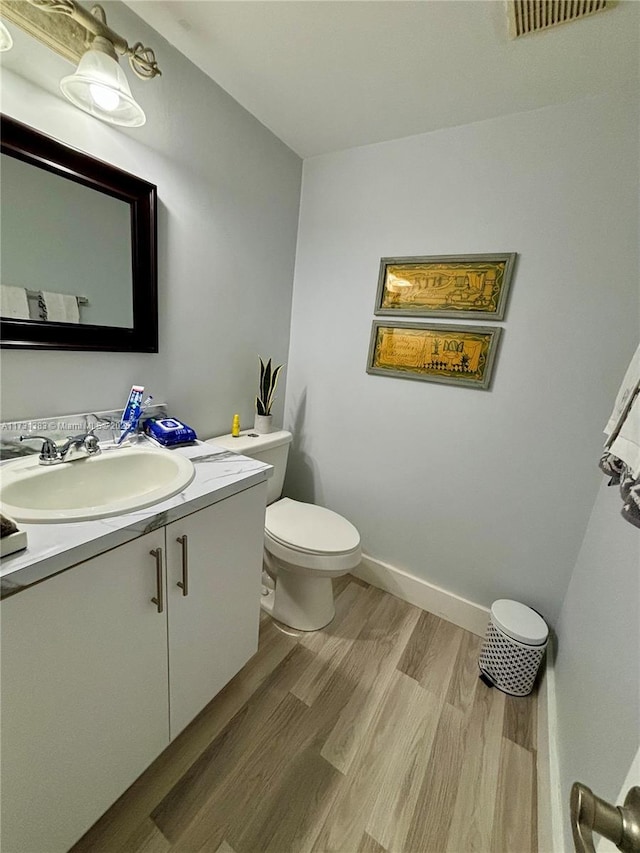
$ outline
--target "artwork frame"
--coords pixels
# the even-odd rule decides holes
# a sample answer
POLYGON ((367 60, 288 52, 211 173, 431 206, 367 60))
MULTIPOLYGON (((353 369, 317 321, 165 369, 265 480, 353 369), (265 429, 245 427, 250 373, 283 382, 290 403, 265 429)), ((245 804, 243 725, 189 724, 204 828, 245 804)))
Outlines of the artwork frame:
POLYGON ((455 385, 487 391, 491 385, 503 328, 499 326, 479 326, 438 323, 419 323, 373 320, 366 370, 369 374, 455 385), (399 353, 397 361, 393 364, 388 351, 390 346, 382 335, 387 331, 405 333, 405 338, 423 338, 423 350, 419 351, 419 345, 399 341, 399 351, 404 345, 406 356, 404 365, 399 353), (441 357, 440 367, 432 366, 433 362, 419 366, 415 362, 424 359, 425 348, 428 342, 440 339, 448 345, 441 357), (468 369, 464 369, 464 355, 468 357, 467 364, 468 369), (469 343, 468 347, 463 346, 465 342, 469 343))
POLYGON ((505 253, 381 258, 374 314, 378 316, 393 316, 436 317, 499 321, 504 319, 508 298, 515 269, 517 253, 505 253))

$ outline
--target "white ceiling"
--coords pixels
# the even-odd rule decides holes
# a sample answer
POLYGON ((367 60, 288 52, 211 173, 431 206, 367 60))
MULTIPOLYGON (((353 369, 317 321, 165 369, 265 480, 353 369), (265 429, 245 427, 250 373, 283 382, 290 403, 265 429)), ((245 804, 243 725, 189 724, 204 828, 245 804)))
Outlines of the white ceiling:
POLYGON ((504 0, 261 0, 127 0, 130 7, 302 157, 425 132, 561 102, 610 90, 639 77, 640 1, 622 2, 610 11, 513 41, 508 38, 504 0))

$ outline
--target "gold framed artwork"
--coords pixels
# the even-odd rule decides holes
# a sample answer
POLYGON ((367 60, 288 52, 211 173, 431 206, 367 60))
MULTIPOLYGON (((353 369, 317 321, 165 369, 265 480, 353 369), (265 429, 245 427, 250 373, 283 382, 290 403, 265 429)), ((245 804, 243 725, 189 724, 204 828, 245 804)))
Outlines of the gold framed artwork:
POLYGON ((517 253, 492 254, 381 258, 375 310, 375 315, 388 315, 503 320, 517 253))
POLYGON ((489 389, 502 327, 491 327, 463 325, 388 322, 373 320, 367 367, 367 373, 451 384, 482 389, 489 389))

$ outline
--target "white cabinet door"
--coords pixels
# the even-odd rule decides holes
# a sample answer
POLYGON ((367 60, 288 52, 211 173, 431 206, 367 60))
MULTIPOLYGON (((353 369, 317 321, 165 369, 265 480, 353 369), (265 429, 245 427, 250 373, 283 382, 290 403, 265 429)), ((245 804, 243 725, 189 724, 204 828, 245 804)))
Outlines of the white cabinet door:
POLYGON ((156 563, 149 550, 164 546, 164 530, 159 530, 79 565, 1 602, 1 677, 2 699, 1 740, 1 848, 8 853, 53 853, 67 850, 142 772, 169 742, 168 717, 166 613, 159 614, 151 598, 156 596, 156 563))
POLYGON ((166 527, 168 563, 168 611, 171 737, 175 737, 242 667, 257 649, 266 491, 266 483, 262 483, 171 524, 166 527), (176 541, 186 535, 187 596, 178 584, 183 583, 183 542, 176 541))

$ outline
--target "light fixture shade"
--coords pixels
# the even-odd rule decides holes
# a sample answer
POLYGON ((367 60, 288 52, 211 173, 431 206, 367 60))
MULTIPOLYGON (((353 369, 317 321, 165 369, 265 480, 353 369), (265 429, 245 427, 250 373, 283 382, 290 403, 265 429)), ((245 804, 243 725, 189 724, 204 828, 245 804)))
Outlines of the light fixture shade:
POLYGON ((145 113, 133 97, 126 77, 116 60, 101 50, 91 48, 81 58, 75 73, 63 78, 60 83, 61 90, 67 99, 84 111, 109 123, 137 128, 146 122, 145 113))
POLYGON ((0 20, 0 53, 9 50, 13 45, 13 41, 12 37, 10 33, 4 24, 0 20))

